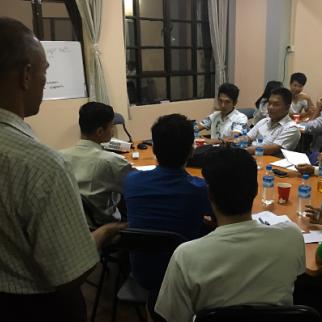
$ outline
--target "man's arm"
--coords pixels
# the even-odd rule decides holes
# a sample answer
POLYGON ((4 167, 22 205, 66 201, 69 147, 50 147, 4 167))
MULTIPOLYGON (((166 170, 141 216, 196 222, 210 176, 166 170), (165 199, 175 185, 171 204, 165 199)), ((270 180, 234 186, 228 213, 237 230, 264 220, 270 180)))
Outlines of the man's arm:
MULTIPOLYGON (((274 155, 279 153, 280 152, 281 146, 280 146, 276 144, 265 144, 267 145, 263 145, 264 150, 264 154, 267 155, 274 155)), ((255 146, 251 146, 245 149, 251 154, 254 156, 256 147, 255 146)))
MULTIPOLYGON (((98 228, 93 232, 92 231, 92 236, 96 242, 97 248, 99 251, 101 249, 103 244, 107 241, 112 239, 117 236, 118 232, 122 229, 124 229, 127 227, 127 223, 111 223, 102 226, 98 228)), ((62 292, 78 287, 83 284, 91 272, 93 272, 96 266, 95 264, 94 266, 82 274, 82 275, 75 279, 70 282, 60 285, 56 287, 57 291, 62 292)))

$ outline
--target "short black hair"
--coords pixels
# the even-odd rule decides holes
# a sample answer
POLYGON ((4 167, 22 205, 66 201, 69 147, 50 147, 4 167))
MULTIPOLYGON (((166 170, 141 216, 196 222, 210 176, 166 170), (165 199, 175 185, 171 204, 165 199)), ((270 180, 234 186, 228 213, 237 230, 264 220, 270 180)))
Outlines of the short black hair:
POLYGON ((162 116, 154 123, 151 129, 152 133, 153 146, 153 150, 157 158, 159 165, 172 168, 182 167, 186 162, 192 150, 194 138, 193 124, 186 116, 179 114, 169 114, 171 115, 162 116))
POLYGON ((217 96, 219 99, 220 94, 223 94, 227 96, 235 103, 236 103, 239 95, 239 89, 236 85, 229 83, 224 83, 219 87, 217 96))
POLYGON ((298 72, 297 73, 293 73, 290 78, 290 84, 294 82, 295 81, 296 81, 303 86, 306 84, 307 80, 307 78, 305 74, 298 72))
POLYGON ((88 135, 92 134, 100 127, 106 128, 107 123, 112 122, 114 117, 114 112, 112 107, 108 105, 102 103, 96 102, 89 102, 83 105, 82 105, 79 111, 79 125, 82 133, 88 135))
POLYGON ((277 88, 273 90, 272 89, 271 95, 277 95, 281 96, 283 100, 285 105, 290 106, 292 102, 292 94, 289 89, 288 89, 284 87, 280 87, 282 88, 277 88))
POLYGON ((209 152, 206 158, 202 173, 208 185, 210 200, 215 204, 219 211, 228 216, 240 215, 251 211, 253 203, 253 201, 257 194, 258 185, 257 180, 257 165, 255 160, 247 151, 242 149, 223 148, 219 148, 209 152))
POLYGON ((20 22, 14 19, 6 17, 0 17, 0 42, 1 46, 0 55, 0 79, 6 73, 12 70, 21 68, 27 64, 32 62, 31 61, 32 56, 31 53, 34 50, 39 50, 39 45, 32 31, 20 22))
POLYGON ((263 94, 259 97, 255 103, 256 108, 259 108, 259 105, 262 99, 265 99, 265 101, 269 101, 268 100, 271 94, 272 90, 276 89, 277 88, 283 87, 283 83, 279 81, 274 81, 268 81, 264 90, 263 94))

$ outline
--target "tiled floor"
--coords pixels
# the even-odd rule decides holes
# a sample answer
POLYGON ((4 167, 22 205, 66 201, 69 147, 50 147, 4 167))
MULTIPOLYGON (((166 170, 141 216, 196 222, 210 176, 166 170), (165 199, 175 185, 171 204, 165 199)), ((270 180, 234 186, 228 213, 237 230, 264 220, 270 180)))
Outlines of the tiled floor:
MULTIPOLYGON (((106 276, 105 280, 104 285, 100 299, 96 317, 95 322, 110 322, 112 318, 113 288, 115 278, 116 274, 116 268, 114 264, 111 264, 108 276, 106 276)), ((137 315, 134 307, 127 304, 119 303, 118 306, 116 322, 139 322, 139 319, 137 315)), ((86 301, 88 314, 88 321, 90 321, 90 317, 92 312, 92 309, 97 289, 93 286, 87 283, 85 283, 82 288, 84 296, 86 301)), ((99 264, 94 272, 90 275, 88 279, 92 282, 97 283, 101 272, 101 265, 99 264)))

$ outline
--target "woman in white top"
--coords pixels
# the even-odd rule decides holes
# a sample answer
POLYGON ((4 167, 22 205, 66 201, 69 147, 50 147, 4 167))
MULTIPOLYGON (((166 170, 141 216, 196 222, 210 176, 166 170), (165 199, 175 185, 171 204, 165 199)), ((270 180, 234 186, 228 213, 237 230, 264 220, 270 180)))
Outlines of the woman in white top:
POLYGON ((278 81, 268 81, 266 85, 265 89, 263 93, 257 100, 255 103, 256 109, 254 116, 254 125, 262 119, 267 117, 268 115, 267 108, 268 104, 268 100, 271 94, 272 90, 276 89, 277 88, 283 87, 283 86, 282 82, 278 81))

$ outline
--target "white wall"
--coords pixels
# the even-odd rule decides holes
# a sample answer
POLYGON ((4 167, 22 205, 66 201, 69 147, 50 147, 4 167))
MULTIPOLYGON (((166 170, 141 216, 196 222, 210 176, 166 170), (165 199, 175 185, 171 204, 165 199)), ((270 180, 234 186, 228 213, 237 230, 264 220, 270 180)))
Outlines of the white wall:
POLYGON ((321 40, 322 34, 322 0, 293 0, 293 12, 294 12, 292 25, 294 26, 293 35, 293 42, 295 50, 290 66, 290 72, 302 72, 306 74, 308 78, 307 85, 305 86, 305 90, 312 98, 314 103, 319 97, 322 97, 322 76, 321 72, 322 60, 322 44, 321 40))

